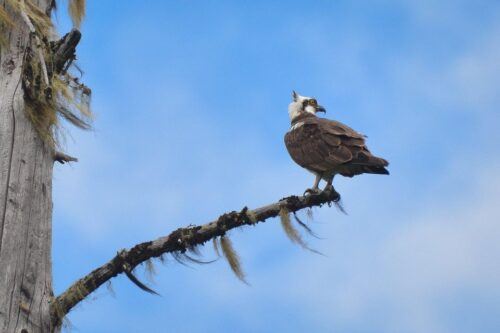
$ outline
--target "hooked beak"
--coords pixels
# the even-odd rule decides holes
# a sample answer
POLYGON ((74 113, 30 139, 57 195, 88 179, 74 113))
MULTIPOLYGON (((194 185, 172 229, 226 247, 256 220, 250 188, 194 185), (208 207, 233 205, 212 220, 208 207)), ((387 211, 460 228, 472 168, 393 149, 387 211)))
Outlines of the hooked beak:
POLYGON ((323 106, 319 105, 317 106, 316 107, 316 112, 321 112, 326 113, 326 110, 323 106))

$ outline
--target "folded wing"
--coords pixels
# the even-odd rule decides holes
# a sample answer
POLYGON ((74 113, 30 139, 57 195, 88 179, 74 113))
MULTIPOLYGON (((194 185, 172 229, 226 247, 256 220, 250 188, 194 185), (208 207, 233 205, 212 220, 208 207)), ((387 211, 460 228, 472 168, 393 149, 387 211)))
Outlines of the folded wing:
POLYGON ((364 173, 388 174, 388 170, 384 168, 389 165, 386 160, 372 155, 366 146, 364 136, 345 125, 339 122, 317 117, 312 117, 304 120, 302 124, 297 126, 285 135, 285 143, 288 151, 294 161, 301 166, 313 172, 321 174, 338 173, 348 177, 364 173))

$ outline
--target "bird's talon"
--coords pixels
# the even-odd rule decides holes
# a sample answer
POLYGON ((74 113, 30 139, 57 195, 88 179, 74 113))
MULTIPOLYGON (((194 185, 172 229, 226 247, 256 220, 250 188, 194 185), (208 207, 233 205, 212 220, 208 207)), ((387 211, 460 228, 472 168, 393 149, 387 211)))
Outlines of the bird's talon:
POLYGON ((327 185, 323 190, 323 192, 336 192, 333 186, 331 185, 327 185))
POLYGON ((335 202, 338 202, 340 199, 340 195, 335 189, 332 185, 328 185, 323 189, 323 193, 325 193, 329 195, 333 195, 337 198, 333 201, 335 202))
POLYGON ((304 191, 304 196, 311 195, 313 195, 321 193, 321 191, 317 188, 309 188, 304 191))

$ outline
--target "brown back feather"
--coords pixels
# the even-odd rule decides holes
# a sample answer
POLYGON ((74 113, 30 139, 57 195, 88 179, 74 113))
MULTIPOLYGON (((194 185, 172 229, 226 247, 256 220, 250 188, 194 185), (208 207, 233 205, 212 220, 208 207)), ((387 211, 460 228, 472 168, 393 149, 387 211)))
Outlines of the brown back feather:
POLYGON ((296 128, 288 132, 285 136, 285 144, 290 155, 295 162, 301 166, 311 171, 322 174, 334 171, 349 177, 363 173, 373 173, 386 174, 389 172, 385 168, 388 164, 387 160, 373 156, 365 145, 365 137, 351 128, 339 122, 322 118, 314 117, 307 117, 297 124, 296 128))

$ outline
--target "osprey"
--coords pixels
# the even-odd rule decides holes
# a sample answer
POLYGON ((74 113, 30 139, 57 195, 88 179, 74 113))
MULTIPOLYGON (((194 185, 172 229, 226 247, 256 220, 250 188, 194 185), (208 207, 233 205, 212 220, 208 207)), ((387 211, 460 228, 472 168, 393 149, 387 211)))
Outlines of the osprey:
POLYGON ((386 168, 389 163, 384 159, 372 155, 365 144, 365 136, 355 131, 349 127, 337 121, 317 117, 316 112, 326 113, 325 108, 318 104, 316 99, 299 95, 294 90, 293 95, 293 101, 289 106, 289 115, 291 122, 291 127, 284 137, 286 147, 293 160, 299 165, 313 173, 316 177, 313 187, 305 193, 318 193, 321 179, 327 182, 324 190, 334 190, 332 184, 333 179, 336 174, 349 177, 365 173, 380 174, 390 174, 386 168))

